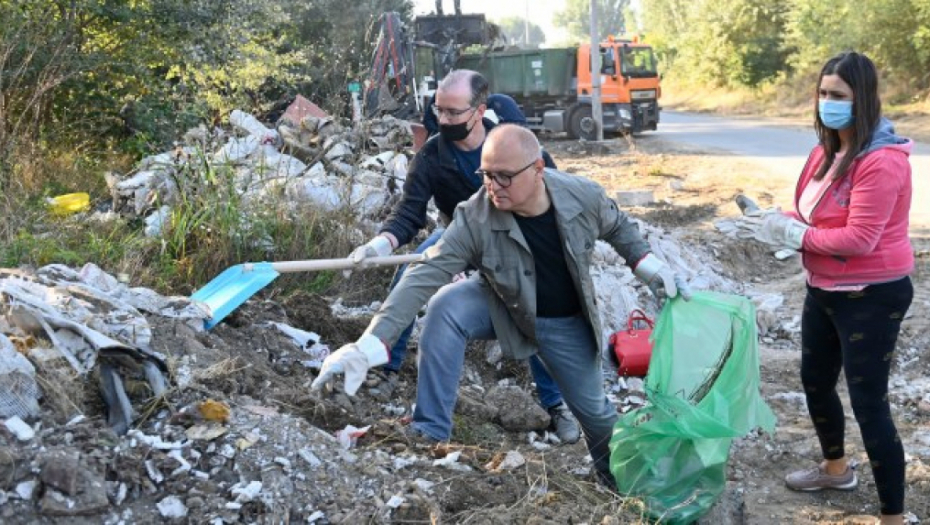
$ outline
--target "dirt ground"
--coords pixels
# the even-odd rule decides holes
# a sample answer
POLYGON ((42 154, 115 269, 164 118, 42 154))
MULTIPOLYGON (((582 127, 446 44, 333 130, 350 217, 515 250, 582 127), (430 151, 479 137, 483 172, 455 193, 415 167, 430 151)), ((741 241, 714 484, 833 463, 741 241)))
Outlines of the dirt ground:
MULTIPOLYGON (((262 323, 275 320, 318 333, 332 349, 359 336, 371 314, 363 308, 356 317, 334 316, 329 299, 305 294, 282 298, 268 292, 242 307, 224 323, 207 333, 196 333, 181 323, 153 320, 157 351, 165 353, 177 384, 166 403, 149 408, 137 424, 142 433, 180 442, 202 421, 193 407, 209 398, 229 405, 232 413, 222 436, 196 441, 183 455, 199 475, 188 476, 166 449, 125 443, 103 429, 101 408, 85 402, 89 418, 69 425, 65 407, 43 417, 37 444, 22 446, 0 433, 0 442, 11 445, 0 457, 0 490, 10 491, 40 466, 44 449, 78 450, 88 471, 95 471, 106 484, 109 505, 83 517, 42 511, 43 502, 0 500, 0 521, 11 523, 332 523, 611 524, 644 522, 638 502, 611 494, 592 482, 584 444, 546 446, 532 443, 527 432, 508 431, 488 417, 489 406, 480 394, 497 387, 533 392, 525 365, 487 363, 483 346, 470 352, 451 445, 423 452, 395 437, 415 398, 416 360, 410 355, 398 377, 373 373, 354 399, 335 392, 313 395, 307 389, 313 376, 283 335, 262 323), (370 427, 349 451, 336 446, 332 436, 349 425, 370 427), (511 470, 496 468, 508 451, 519 451, 526 464, 511 470), (245 480, 260 479, 264 486, 262 498, 243 497, 245 480), (185 503, 185 515, 165 514, 169 496, 185 503), (456 469, 434 461, 458 456, 456 469)), ((753 433, 731 446, 725 495, 701 523, 730 524, 870 523, 865 517, 878 515, 874 484, 852 413, 847 410, 847 454, 859 462, 860 487, 849 493, 800 494, 787 491, 782 480, 787 472, 817 462, 819 450, 805 409, 798 372, 800 355, 798 322, 804 281, 797 257, 780 262, 756 243, 729 239, 715 229, 712 221, 739 213, 732 199, 741 192, 754 197, 763 205, 786 201, 791 190, 757 175, 759 168, 738 157, 711 155, 646 134, 631 140, 620 139, 590 146, 563 139, 543 140, 561 169, 591 177, 609 190, 653 189, 656 204, 626 209, 635 217, 677 234, 686 245, 711 247, 719 273, 757 293, 777 293, 785 297, 773 328, 760 336, 762 394, 779 419, 774 434, 753 433)), ((916 519, 930 520, 930 239, 916 239, 919 266, 914 276, 916 295, 899 340, 890 395, 908 459, 906 506, 916 519)), ((368 297, 355 297, 358 305, 383 298, 390 275, 386 269, 368 297)))

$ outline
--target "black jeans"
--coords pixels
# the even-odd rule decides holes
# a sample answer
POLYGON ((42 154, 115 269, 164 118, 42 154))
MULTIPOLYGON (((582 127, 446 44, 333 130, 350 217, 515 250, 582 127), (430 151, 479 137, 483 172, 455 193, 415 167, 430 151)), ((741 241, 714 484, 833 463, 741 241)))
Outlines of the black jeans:
POLYGON ((905 481, 904 451, 893 420, 887 395, 890 370, 901 323, 913 297, 913 286, 910 278, 906 277, 894 282, 872 285, 859 292, 826 291, 808 286, 802 317, 802 348, 801 377, 807 399, 808 409, 819 438, 824 458, 838 459, 844 456, 844 411, 836 389, 840 371, 844 369, 852 407, 861 432, 877 486, 882 513, 891 515, 903 513, 905 481))

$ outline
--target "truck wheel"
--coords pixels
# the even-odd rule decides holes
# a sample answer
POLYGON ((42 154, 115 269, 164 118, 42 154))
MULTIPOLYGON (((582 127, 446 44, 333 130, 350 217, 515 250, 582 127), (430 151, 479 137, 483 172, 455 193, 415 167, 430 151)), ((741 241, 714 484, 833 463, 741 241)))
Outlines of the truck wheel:
POLYGON ((597 126, 592 115, 592 108, 588 105, 578 105, 571 114, 568 131, 569 136, 574 139, 581 138, 587 140, 596 140, 597 136, 597 126))

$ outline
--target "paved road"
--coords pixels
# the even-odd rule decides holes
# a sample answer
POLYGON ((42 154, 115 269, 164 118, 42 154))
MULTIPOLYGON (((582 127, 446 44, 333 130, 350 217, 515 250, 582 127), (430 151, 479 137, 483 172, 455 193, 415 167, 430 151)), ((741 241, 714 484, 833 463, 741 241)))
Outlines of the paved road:
MULTIPOLYGON (((657 135, 664 139, 728 152, 749 157, 765 167, 767 172, 785 179, 786 185, 794 185, 810 150, 817 141, 812 128, 789 127, 761 119, 728 118, 681 112, 663 111, 657 135)), ((911 212, 911 232, 913 236, 930 237, 930 144, 916 143, 911 155, 912 177, 914 191, 911 212)))

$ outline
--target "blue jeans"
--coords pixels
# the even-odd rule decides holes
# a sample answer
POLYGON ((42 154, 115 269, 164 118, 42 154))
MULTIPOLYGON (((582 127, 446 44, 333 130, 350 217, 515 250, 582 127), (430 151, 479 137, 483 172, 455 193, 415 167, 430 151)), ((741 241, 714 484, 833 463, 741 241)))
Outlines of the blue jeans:
MULTIPOLYGON (((534 356, 529 359, 531 373, 535 381, 540 404, 547 409, 562 403, 562 397, 558 387, 538 357, 534 356)), ((399 370, 405 357, 408 343, 414 326, 413 321, 401 334, 397 341, 390 351, 390 362, 384 365, 384 369, 395 372, 399 370)), ((444 232, 443 228, 438 228, 415 249, 414 253, 421 253, 438 242, 444 232)), ((408 265, 403 265, 398 268, 390 286, 391 290, 396 286, 408 265)))
MULTIPOLYGON (((476 277, 444 286, 430 301, 420 339, 417 401, 412 424, 415 430, 437 440, 447 440, 451 437, 453 412, 457 397, 468 340, 490 340, 496 337, 491 320, 486 296, 476 277)), ((609 442, 617 416, 616 409, 609 402, 603 389, 600 356, 591 327, 583 316, 562 318, 536 318, 536 336, 539 346, 538 357, 561 390, 567 405, 580 424, 596 470, 602 478, 613 479, 609 471, 609 442)))

